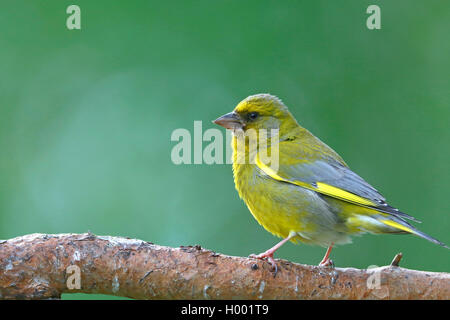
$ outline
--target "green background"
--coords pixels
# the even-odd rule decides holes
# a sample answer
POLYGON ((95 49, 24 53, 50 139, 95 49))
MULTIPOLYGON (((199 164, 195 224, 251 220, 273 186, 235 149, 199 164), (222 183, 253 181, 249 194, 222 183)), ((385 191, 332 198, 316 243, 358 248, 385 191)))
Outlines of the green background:
MULTIPOLYGON (((444 242, 450 243, 449 231, 450 89, 450 1, 180 1, 163 4, 159 1, 113 1, 109 0, 39 1, 2 0, 0 7, 0 240, 32 233, 80 233, 90 231, 96 234, 126 236, 169 246, 198 245, 229 255, 244 256, 266 250, 279 241, 257 224, 235 191, 230 165, 173 165, 170 156, 174 143, 169 138, 175 128, 193 129, 193 120, 203 120, 203 130, 215 127, 210 121, 231 110, 241 100, 251 94, 269 92, 282 98, 299 122, 337 151, 353 169, 384 194, 391 204, 423 221, 419 228, 444 242), (66 29, 66 7, 71 4, 80 5, 82 30, 66 29), (366 9, 370 3, 381 6, 382 30, 368 30, 366 9)), ((435 271, 450 271, 449 251, 414 236, 383 235, 355 237, 353 244, 335 248, 332 257, 337 266, 362 268, 388 264, 397 252, 404 252, 403 267, 435 271)), ((278 251, 277 257, 308 264, 318 264, 324 253, 324 248, 287 244, 278 251)), ((65 295, 65 298, 88 298, 105 296, 65 295)))

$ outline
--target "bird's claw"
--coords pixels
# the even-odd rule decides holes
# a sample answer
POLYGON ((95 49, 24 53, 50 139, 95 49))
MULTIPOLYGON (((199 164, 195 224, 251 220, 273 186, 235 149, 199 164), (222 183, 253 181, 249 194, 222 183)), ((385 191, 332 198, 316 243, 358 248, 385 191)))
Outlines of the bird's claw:
POLYGON ((328 259, 324 260, 323 260, 319 263, 319 267, 326 267, 334 269, 335 267, 335 265, 333 261, 334 260, 328 259))
POLYGON ((265 252, 257 255, 255 254, 250 254, 249 257, 251 258, 263 260, 267 259, 267 261, 271 264, 272 268, 272 270, 274 273, 274 277, 275 277, 278 271, 278 268, 276 263, 273 257, 273 252, 271 255, 265 252))

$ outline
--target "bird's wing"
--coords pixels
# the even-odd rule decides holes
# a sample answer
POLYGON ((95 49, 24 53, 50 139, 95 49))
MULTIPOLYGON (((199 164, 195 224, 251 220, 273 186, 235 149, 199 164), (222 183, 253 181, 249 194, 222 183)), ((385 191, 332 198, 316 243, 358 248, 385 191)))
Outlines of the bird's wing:
MULTIPOLYGON (((295 141, 286 141, 279 144, 279 154, 278 165, 266 165, 264 161, 261 161, 261 151, 256 158, 256 164, 262 171, 273 179, 297 185, 334 198, 358 205, 375 209, 375 210, 393 215, 399 218, 405 218, 419 222, 415 218, 392 207, 387 204, 384 197, 374 188, 357 174, 350 170, 340 157, 336 157, 334 152, 330 149, 326 152, 319 152, 303 145, 299 146, 295 141)), ((269 154, 274 151, 272 149, 269 154)))

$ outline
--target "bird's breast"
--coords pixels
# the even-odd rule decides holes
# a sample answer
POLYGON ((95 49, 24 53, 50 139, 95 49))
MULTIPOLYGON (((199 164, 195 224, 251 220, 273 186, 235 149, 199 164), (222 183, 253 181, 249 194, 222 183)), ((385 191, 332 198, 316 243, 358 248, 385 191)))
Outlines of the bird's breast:
POLYGON ((233 164, 234 179, 236 188, 240 196, 244 201, 255 219, 268 231, 280 237, 286 237, 292 232, 313 232, 315 228, 315 224, 312 218, 310 206, 310 191, 289 184, 276 181, 262 173, 256 165, 248 164, 233 164))

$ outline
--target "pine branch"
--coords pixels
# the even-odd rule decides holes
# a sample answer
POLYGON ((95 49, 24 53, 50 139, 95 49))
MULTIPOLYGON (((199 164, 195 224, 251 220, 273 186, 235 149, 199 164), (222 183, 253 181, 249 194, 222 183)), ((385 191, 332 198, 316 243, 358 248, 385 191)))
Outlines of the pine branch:
POLYGON ((278 271, 275 278, 268 262, 247 258, 226 256, 195 246, 175 248, 159 246, 143 241, 118 237, 98 236, 89 234, 60 234, 54 235, 36 234, 0 241, 0 299, 39 299, 60 298, 61 294, 78 292, 106 294, 141 299, 450 299, 450 274, 409 270, 394 265, 366 270, 347 268, 323 268, 299 264, 277 259, 278 271))

